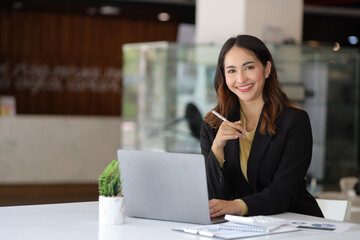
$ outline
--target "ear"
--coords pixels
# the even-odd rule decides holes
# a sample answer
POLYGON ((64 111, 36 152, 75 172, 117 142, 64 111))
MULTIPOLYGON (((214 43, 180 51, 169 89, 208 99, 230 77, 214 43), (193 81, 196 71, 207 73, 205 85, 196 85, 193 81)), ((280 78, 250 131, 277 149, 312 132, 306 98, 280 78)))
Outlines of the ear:
POLYGON ((267 61, 267 63, 265 67, 265 78, 268 78, 271 72, 271 65, 272 65, 270 61, 267 61))

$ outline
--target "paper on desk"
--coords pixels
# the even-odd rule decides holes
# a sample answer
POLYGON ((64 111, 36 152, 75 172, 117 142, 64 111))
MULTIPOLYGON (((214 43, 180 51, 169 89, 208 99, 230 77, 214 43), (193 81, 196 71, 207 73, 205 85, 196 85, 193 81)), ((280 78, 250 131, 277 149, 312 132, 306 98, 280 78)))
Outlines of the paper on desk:
MULTIPOLYGON (((192 234, 197 234, 202 236, 213 237, 224 239, 234 239, 245 238, 264 235, 277 234, 288 232, 298 231, 301 229, 293 228, 295 227, 289 225, 278 228, 278 229, 271 232, 257 232, 243 231, 235 230, 223 229, 219 227, 220 224, 214 224, 210 225, 196 225, 187 227, 177 228, 172 229, 175 231, 179 231, 192 234)), ((222 224, 226 224, 227 223, 222 223, 222 224)))
POLYGON ((302 230, 319 231, 329 231, 333 232, 342 233, 346 231, 351 227, 354 225, 352 223, 338 222, 329 222, 324 221, 320 222, 307 221, 299 220, 291 220, 291 223, 293 226, 302 230))

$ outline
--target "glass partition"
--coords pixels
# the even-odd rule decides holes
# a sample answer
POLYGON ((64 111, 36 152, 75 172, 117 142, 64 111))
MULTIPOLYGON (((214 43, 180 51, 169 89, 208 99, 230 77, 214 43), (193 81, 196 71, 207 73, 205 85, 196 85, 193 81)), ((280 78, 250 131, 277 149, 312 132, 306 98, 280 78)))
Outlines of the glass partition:
MULTIPOLYGON (((199 134, 202 118, 216 105, 216 96, 213 85, 213 79, 218 56, 221 46, 211 45, 181 45, 169 42, 154 42, 148 43, 124 44, 123 49, 124 62, 123 70, 122 143, 122 148, 155 151, 200 153, 199 134)), ((312 123, 314 143, 312 163, 308 174, 325 183, 336 184, 341 176, 356 176, 358 169, 359 102, 359 85, 359 53, 353 49, 342 48, 336 51, 329 47, 313 47, 302 45, 267 45, 273 55, 278 72, 280 84, 289 97, 308 112, 312 123)))

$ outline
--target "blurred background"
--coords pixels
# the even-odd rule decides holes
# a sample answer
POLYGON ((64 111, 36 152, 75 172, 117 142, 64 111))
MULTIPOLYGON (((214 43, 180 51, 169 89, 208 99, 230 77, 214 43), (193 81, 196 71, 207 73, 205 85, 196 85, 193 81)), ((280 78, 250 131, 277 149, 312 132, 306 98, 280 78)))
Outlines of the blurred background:
POLYGON ((91 1, 80 0, 66 1, 24 0, 24 1, 0 1, 0 206, 13 205, 98 200, 97 178, 107 164, 116 157, 116 150, 120 148, 162 151, 199 153, 199 126, 203 117, 215 104, 215 95, 212 82, 218 53, 222 43, 230 36, 238 34, 254 34, 265 41, 274 57, 282 87, 289 97, 309 113, 313 127, 314 143, 313 161, 308 173, 309 189, 315 194, 332 191, 341 192, 339 182, 342 177, 359 177, 359 73, 360 1, 348 0, 306 0, 302 1, 266 0, 224 1, 223 6, 215 1, 195 0, 91 1), (220 18, 233 17, 228 19, 226 27, 222 27, 220 18), (229 8, 234 9, 234 17, 229 12, 229 8))

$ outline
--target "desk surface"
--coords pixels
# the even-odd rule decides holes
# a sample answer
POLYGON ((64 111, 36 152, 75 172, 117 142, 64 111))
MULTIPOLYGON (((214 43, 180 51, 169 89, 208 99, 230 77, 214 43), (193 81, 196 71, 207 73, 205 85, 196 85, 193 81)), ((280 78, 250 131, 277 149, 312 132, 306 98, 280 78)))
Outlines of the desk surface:
MULTIPOLYGON (((0 207, 0 239, 10 239, 15 240, 22 239, 53 240, 62 239, 90 240, 95 239, 114 240, 116 239, 127 240, 158 239, 156 240, 199 239, 205 239, 203 237, 172 231, 171 228, 191 225, 184 223, 172 222, 151 220, 127 217, 125 225, 98 225, 98 202, 85 202, 83 203, 74 203, 24 206, 6 207, 0 207)), ((360 225, 356 224, 347 231, 342 233, 301 231, 260 237, 250 239, 286 239, 295 238, 299 240, 304 239, 325 239, 329 240, 338 239, 359 239, 360 233, 360 225)), ((277 216, 289 219, 305 220, 310 221, 325 221, 321 218, 317 218, 291 213, 284 213, 277 216)))

